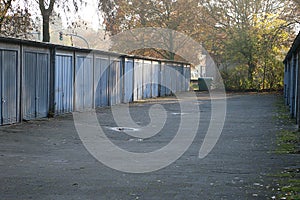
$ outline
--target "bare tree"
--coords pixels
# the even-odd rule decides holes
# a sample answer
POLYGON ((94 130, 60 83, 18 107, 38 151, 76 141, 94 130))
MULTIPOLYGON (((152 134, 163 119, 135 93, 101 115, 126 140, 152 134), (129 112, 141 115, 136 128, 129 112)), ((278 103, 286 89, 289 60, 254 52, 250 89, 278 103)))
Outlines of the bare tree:
POLYGON ((14 1, 15 0, 1 0, 0 3, 0 35, 3 36, 8 36, 13 37, 24 38, 28 39, 32 36, 30 32, 34 31, 35 26, 32 19, 31 20, 31 15, 28 10, 27 8, 23 9, 19 7, 15 6, 12 5, 14 1))
POLYGON ((61 2, 57 0, 36 0, 39 5, 40 10, 43 20, 43 41, 45 42, 49 42, 50 40, 50 35, 49 31, 50 23, 50 18, 53 13, 53 11, 55 7, 55 5, 58 7, 62 7, 64 11, 67 16, 69 15, 71 10, 70 6, 73 6, 76 13, 78 10, 80 8, 78 7, 83 5, 83 1, 81 0, 69 0, 62 2, 61 2))
POLYGON ((0 30, 1 28, 1 27, 6 15, 7 15, 7 13, 11 7, 13 0, 1 0, 0 3, 0 30))

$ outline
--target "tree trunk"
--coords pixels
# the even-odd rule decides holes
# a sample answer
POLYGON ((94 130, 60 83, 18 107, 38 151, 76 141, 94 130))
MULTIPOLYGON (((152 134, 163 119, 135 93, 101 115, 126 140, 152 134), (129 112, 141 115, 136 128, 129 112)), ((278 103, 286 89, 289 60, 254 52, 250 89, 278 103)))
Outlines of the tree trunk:
POLYGON ((169 60, 175 60, 174 45, 174 39, 173 32, 171 31, 169 31, 169 60))
POLYGON ((170 52, 169 55, 169 60, 175 60, 175 53, 174 52, 170 52))
POLYGON ((255 64, 252 62, 248 62, 248 80, 249 80, 251 84, 251 88, 252 87, 253 81, 253 75, 255 68, 255 64))
POLYGON ((43 16, 43 42, 50 42, 50 30, 49 28, 50 24, 49 26, 50 20, 50 16, 46 14, 44 15, 43 16))
POLYGON ((54 7, 55 1, 56 0, 50 0, 49 5, 47 9, 45 7, 45 0, 39 0, 39 6, 43 19, 43 42, 50 42, 50 35, 49 31, 50 23, 50 17, 52 13, 54 7))

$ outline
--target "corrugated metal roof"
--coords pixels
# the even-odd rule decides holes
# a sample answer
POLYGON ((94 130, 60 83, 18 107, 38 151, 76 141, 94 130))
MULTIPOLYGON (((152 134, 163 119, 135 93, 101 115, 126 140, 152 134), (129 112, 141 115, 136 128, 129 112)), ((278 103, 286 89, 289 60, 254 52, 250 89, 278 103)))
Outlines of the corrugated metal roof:
POLYGON ((283 62, 286 63, 286 61, 290 59, 292 56, 292 54, 296 52, 300 46, 300 31, 293 43, 286 57, 283 62))
POLYGON ((19 44, 35 47, 48 47, 54 48, 58 50, 68 50, 85 53, 89 53, 93 52, 95 53, 99 53, 103 55, 107 55, 119 57, 125 57, 135 59, 141 59, 154 61, 165 62, 170 62, 180 64, 184 64, 191 65, 191 63, 187 62, 179 61, 175 61, 164 59, 155 58, 143 56, 134 55, 117 53, 117 52, 108 51, 104 51, 95 49, 91 49, 75 47, 60 45, 45 42, 41 42, 29 40, 20 39, 7 37, 0 37, 0 42, 10 43, 15 44, 19 44))

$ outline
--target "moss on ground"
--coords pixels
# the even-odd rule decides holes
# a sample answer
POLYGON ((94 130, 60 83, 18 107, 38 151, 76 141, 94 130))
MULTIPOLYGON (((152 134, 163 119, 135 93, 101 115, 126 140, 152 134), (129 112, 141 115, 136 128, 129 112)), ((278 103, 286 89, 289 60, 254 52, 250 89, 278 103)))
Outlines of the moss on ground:
POLYGON ((274 199, 279 199, 296 200, 300 200, 300 169, 288 169, 290 170, 285 170, 283 171, 279 174, 273 175, 274 178, 280 189, 277 194, 277 197, 274 199))
POLYGON ((276 141, 277 145, 275 152, 281 154, 292 154, 299 153, 300 135, 298 131, 297 131, 282 130, 277 133, 277 137, 276 141))
MULTIPOLYGON (((274 179, 274 181, 280 188, 276 195, 276 199, 300 200, 300 170, 299 166, 292 169, 284 170, 281 172, 272 176, 274 179)), ((296 154, 300 153, 300 132, 293 130, 288 130, 284 128, 276 133, 276 142, 277 146, 276 147, 275 152, 279 154, 296 154)), ((288 107, 284 104, 283 100, 278 100, 276 103, 277 110, 275 118, 281 125, 285 125, 290 126, 294 125, 294 120, 291 119, 289 114, 288 107)))

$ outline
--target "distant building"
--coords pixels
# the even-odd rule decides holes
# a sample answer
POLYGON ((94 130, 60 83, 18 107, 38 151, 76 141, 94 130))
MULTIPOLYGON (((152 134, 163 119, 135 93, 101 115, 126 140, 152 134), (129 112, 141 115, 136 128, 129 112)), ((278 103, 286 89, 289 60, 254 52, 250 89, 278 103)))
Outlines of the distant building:
POLYGON ((202 77, 206 77, 206 55, 200 54, 199 56, 200 64, 192 68, 191 69, 191 80, 194 81, 198 80, 198 78, 202 77))

